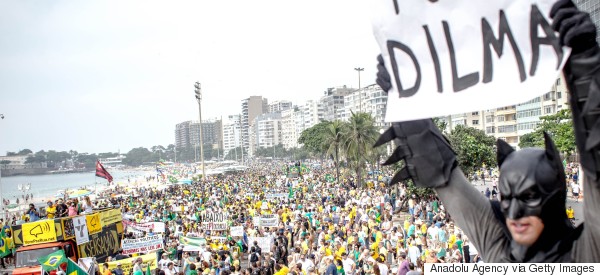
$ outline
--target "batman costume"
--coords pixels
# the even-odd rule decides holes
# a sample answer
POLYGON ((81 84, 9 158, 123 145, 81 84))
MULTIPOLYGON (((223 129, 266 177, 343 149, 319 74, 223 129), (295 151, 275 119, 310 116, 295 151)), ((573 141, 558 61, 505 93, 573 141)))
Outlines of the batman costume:
MULTIPOLYGON (((391 180, 391 184, 410 179, 419 187, 434 188, 446 208, 479 251, 485 262, 600 262, 600 48, 596 42, 596 29, 588 14, 578 10, 570 0, 560 0, 553 6, 550 17, 554 19, 552 27, 558 32, 561 45, 572 47, 572 53, 563 71, 570 93, 569 105, 572 110, 577 149, 581 155, 581 166, 584 172, 583 183, 586 195, 584 203, 584 224, 574 228, 567 218, 565 209, 566 195, 565 173, 557 150, 550 137, 545 133, 545 149, 524 149, 516 151, 504 141, 497 140, 497 156, 500 173, 498 186, 501 194, 501 202, 490 201, 471 185, 458 166, 456 156, 449 143, 430 119, 395 123, 381 135, 375 146, 394 140, 397 147, 391 156, 384 164, 388 165, 403 160, 405 165, 391 180), (542 220, 543 228, 530 245, 517 242, 514 234, 508 229, 515 224, 508 225, 507 222, 528 218, 542 220)), ((391 87, 390 77, 379 56, 377 82, 386 93, 391 87)))

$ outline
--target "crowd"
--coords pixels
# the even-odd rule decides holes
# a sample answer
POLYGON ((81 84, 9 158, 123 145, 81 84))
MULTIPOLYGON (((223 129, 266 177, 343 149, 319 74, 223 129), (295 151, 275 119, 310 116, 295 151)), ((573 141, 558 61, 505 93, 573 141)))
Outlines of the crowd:
MULTIPOLYGON (((312 274, 327 275, 355 275, 421 274, 425 263, 439 263, 480 262, 481 258, 469 239, 454 223, 434 193, 419 196, 410 192, 404 185, 389 188, 385 183, 392 174, 386 171, 370 173, 365 182, 361 184, 342 170, 339 185, 335 179, 333 167, 315 167, 299 169, 295 164, 260 164, 250 167, 247 171, 225 175, 214 175, 193 184, 173 184, 168 182, 169 175, 177 174, 183 177, 190 172, 178 167, 162 167, 159 175, 143 179, 141 183, 116 185, 100 194, 107 199, 92 202, 88 196, 81 201, 76 199, 49 201, 45 211, 47 218, 71 216, 88 213, 94 208, 116 206, 121 209, 126 230, 123 238, 137 238, 157 234, 163 235, 164 248, 157 251, 158 267, 154 272, 158 275, 189 274, 304 275, 312 274), (203 217, 216 213, 226 215, 227 227, 214 230, 203 225, 203 217), (143 224, 149 222, 165 223, 164 232, 141 231, 126 225, 131 224, 143 224), (181 237, 201 238, 206 241, 191 249, 184 244, 181 237), (276 215, 276 225, 263 226, 258 222, 263 215, 276 215), (243 226, 243 235, 233 237, 227 228, 243 226)), ((146 271, 139 254, 118 254, 110 256, 107 261, 136 257, 132 274, 139 275, 146 271)), ((99 273, 122 275, 124 270, 100 264, 99 273)), ((22 221, 34 221, 40 218, 32 204, 22 221)), ((484 196, 496 200, 497 188, 485 190, 484 196)), ((496 179, 492 172, 491 181, 496 179)))

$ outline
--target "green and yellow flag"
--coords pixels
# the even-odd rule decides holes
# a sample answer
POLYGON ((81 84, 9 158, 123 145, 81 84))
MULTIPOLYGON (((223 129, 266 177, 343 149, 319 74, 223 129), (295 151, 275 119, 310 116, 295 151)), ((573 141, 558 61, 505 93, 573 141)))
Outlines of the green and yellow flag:
POLYGON ((190 237, 186 237, 180 236, 179 238, 179 242, 184 245, 195 246, 207 245, 206 244, 206 239, 204 238, 190 237))
POLYGON ((78 265, 70 259, 68 259, 67 265, 67 269, 66 274, 69 275, 87 275, 89 274, 78 265))
POLYGON ((5 236, 5 231, 3 228, 0 233, 0 258, 6 257, 12 253, 12 250, 10 249, 10 245, 9 245, 12 240, 11 240, 5 236))
POLYGON ((38 258, 38 261, 41 265, 43 270, 48 271, 50 271, 55 270, 59 268, 60 264, 64 263, 68 260, 63 250, 58 250, 46 256, 38 258))

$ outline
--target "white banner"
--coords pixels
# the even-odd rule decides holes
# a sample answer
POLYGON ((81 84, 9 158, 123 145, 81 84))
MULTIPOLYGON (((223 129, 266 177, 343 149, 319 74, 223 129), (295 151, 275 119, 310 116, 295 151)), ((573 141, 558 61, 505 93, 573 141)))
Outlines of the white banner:
POLYGON ((256 216, 252 218, 252 222, 254 226, 260 226, 260 216, 256 216))
POLYGON ((286 193, 280 192, 282 193, 269 193, 265 194, 265 199, 271 199, 282 198, 287 199, 289 195, 290 194, 286 193))
POLYGON ((385 65, 390 75, 392 87, 388 95, 386 122, 403 121, 497 108, 522 103, 548 92, 569 55, 570 50, 559 47, 557 35, 550 27, 549 11, 556 0, 505 0, 483 1, 461 0, 445 1, 401 0, 377 0, 369 2, 374 6, 372 20, 374 33, 385 61, 385 65))
POLYGON ((263 253, 267 252, 271 252, 271 247, 273 244, 273 237, 248 237, 248 246, 250 250, 253 245, 254 245, 254 241, 257 241, 258 246, 261 248, 261 252, 263 253))
POLYGON ((590 274, 596 274, 600 269, 600 263, 577 264, 565 263, 546 263, 542 264, 534 263, 509 264, 505 263, 478 263, 472 264, 448 263, 434 264, 426 263, 424 267, 423 274, 440 274, 449 275, 454 274, 493 275, 514 275, 537 274, 557 274, 566 275, 571 274, 575 275, 590 274))
POLYGON ((221 231, 225 231, 229 229, 229 225, 225 222, 202 222, 201 224, 201 228, 204 230, 221 231))
POLYGON ((78 216, 72 218, 74 228, 75 232, 76 244, 79 245, 89 242, 89 234, 86 221, 86 217, 84 216, 78 216))
POLYGON ((244 231, 244 227, 242 226, 233 226, 231 227, 230 228, 230 235, 235 237, 238 236, 243 236, 244 231))
POLYGON ((260 226, 267 227, 277 227, 278 225, 279 218, 278 216, 273 214, 268 214, 270 215, 261 215, 260 220, 260 226))
POLYGON ((121 243, 123 251, 123 254, 146 253, 155 251, 163 248, 163 240, 162 236, 158 235, 153 235, 155 236, 150 236, 141 238, 133 239, 123 239, 121 243))
POLYGON ((123 224, 130 230, 148 232, 151 230, 155 233, 164 233, 165 231, 165 223, 163 222, 156 222, 138 223, 127 221, 123 221, 123 224))

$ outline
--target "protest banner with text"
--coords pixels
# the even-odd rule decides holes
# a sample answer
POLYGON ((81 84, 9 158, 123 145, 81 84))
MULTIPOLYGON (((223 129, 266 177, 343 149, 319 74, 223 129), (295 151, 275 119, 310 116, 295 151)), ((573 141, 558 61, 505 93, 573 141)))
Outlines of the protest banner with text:
POLYGON ((133 239, 122 239, 121 243, 123 251, 123 254, 146 253, 152 252, 163 248, 163 240, 162 236, 158 235, 153 235, 155 236, 150 236, 141 238, 133 239))
POLYGON ((559 74, 571 50, 560 47, 557 35, 551 28, 551 21, 548 17, 550 9, 555 0, 506 0, 484 1, 458 0, 449 1, 399 0, 376 0, 369 3, 373 6, 372 20, 374 33, 391 79, 392 88, 388 94, 386 122, 403 121, 497 108, 522 103, 548 92, 559 74))

